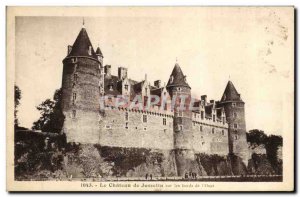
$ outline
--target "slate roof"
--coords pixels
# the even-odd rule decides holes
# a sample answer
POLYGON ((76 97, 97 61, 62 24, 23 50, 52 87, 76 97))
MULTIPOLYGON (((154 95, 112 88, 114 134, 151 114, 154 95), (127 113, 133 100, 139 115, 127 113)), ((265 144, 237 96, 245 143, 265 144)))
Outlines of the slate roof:
POLYGON ((228 82, 222 97, 221 100, 221 102, 230 101, 242 101, 240 97, 240 94, 239 94, 231 81, 228 81, 228 82))
POLYGON ((187 87, 191 88, 190 87, 186 81, 186 77, 183 73, 179 65, 176 63, 170 76, 170 78, 168 82, 167 87, 176 86, 183 86, 187 87), (173 81, 172 79, 173 76, 173 81))
POLYGON ((72 48, 71 52, 67 55, 67 57, 74 56, 84 56, 88 57, 97 58, 96 54, 93 48, 90 40, 86 30, 85 28, 82 28, 77 37, 72 47, 72 48), (89 49, 90 45, 92 47, 91 50, 91 54, 89 54, 89 49))
POLYGON ((101 56, 102 57, 103 57, 102 50, 101 52, 100 47, 97 47, 96 52, 96 54, 101 56))

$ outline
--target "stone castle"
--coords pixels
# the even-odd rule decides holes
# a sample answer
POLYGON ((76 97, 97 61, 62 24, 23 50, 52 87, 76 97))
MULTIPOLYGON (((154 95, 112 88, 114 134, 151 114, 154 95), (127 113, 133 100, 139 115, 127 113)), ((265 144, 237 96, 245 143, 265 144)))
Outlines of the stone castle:
POLYGON ((115 97, 119 95, 126 95, 132 98, 136 95, 140 95, 143 103, 148 99, 150 95, 174 97, 176 95, 191 95, 191 89, 179 65, 176 63, 167 84, 162 85, 160 80, 154 81, 153 85, 147 80, 147 76, 140 82, 130 79, 127 74, 127 68, 118 67, 118 76, 111 75, 111 65, 103 65, 103 55, 99 47, 95 51, 93 48, 85 28, 83 27, 73 45, 68 47, 68 53, 63 62, 62 91, 63 95, 63 112, 65 116, 63 131, 66 135, 67 141, 84 144, 100 144, 101 146, 135 148, 146 148, 155 150, 174 151, 178 175, 184 175, 189 162, 194 160, 194 154, 201 153, 223 155, 233 154, 239 156, 247 166, 248 159, 248 147, 246 139, 245 103, 230 80, 227 85, 220 101, 208 100, 206 95, 202 96, 194 103, 195 110, 173 110, 167 105, 161 110, 161 102, 147 110, 133 109, 118 107, 112 110, 102 108, 99 101, 101 96, 108 95, 115 97))

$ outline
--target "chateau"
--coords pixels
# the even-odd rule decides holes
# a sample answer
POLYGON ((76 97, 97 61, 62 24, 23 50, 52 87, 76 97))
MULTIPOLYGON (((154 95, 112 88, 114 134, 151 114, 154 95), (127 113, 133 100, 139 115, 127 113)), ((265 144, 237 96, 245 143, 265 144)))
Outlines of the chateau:
POLYGON ((128 96, 132 102, 136 95, 140 95, 142 99, 140 104, 144 105, 153 94, 160 98, 167 97, 172 98, 176 96, 185 95, 191 96, 191 89, 180 66, 176 63, 167 84, 162 85, 160 80, 149 82, 146 75, 144 81, 137 81, 130 79, 127 73, 127 68, 118 67, 118 77, 111 74, 112 65, 103 65, 104 57, 99 47, 95 51, 93 48, 85 28, 83 27, 73 45, 68 47, 68 53, 63 62, 62 90, 63 94, 63 112, 65 116, 63 131, 66 135, 68 142, 87 144, 100 144, 100 146, 145 148, 164 151, 174 151, 178 175, 184 174, 189 161, 194 161, 194 154, 201 153, 223 155, 233 154, 239 156, 247 166, 248 159, 248 148, 246 139, 245 103, 230 80, 227 85, 220 101, 208 100, 206 95, 194 99, 193 110, 177 110, 176 105, 173 110, 168 103, 163 108, 161 100, 150 108, 141 110, 136 108, 118 107, 104 108, 100 104, 100 99, 107 94, 113 98, 122 95, 128 96))

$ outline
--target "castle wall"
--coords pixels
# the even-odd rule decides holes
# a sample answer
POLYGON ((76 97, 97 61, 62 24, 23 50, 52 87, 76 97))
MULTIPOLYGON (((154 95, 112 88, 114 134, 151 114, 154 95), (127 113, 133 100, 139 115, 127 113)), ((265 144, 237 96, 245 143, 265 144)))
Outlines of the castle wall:
POLYGON ((228 125, 217 119, 215 122, 210 118, 208 118, 200 119, 200 115, 197 113, 193 113, 193 146, 195 153, 202 153, 211 154, 226 155, 229 153, 228 142, 228 125))
POLYGON ((100 132, 100 137, 99 141, 101 145, 105 146, 120 147, 128 147, 162 149, 166 149, 170 150, 173 149, 173 116, 160 114, 161 113, 146 111, 148 112, 138 111, 132 110, 128 111, 124 109, 114 109, 110 110, 105 110, 105 115, 101 121, 100 132), (143 123, 143 115, 147 115, 147 123, 143 123), (126 121, 125 115, 126 111, 128 114, 128 121, 126 121), (166 125, 163 124, 163 118, 167 119, 166 120, 166 125), (128 122, 128 128, 126 128, 126 122, 128 122))

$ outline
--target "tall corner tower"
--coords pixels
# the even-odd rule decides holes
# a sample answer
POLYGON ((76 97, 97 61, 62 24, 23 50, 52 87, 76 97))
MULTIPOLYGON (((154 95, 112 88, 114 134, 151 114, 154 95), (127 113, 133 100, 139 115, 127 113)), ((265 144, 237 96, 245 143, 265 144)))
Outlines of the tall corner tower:
POLYGON ((229 128, 228 132, 229 132, 228 138, 229 142, 229 153, 234 154, 242 158, 243 162, 248 166, 248 148, 246 136, 245 110, 245 104, 244 102, 231 81, 228 81, 227 85, 224 92, 219 105, 224 107, 227 123, 228 121, 229 128))
POLYGON ((174 138, 174 147, 176 163, 178 176, 182 176, 190 170, 191 164, 190 164, 194 159, 194 153, 192 144, 193 140, 192 125, 192 112, 188 109, 180 109, 180 103, 184 102, 183 97, 185 98, 185 103, 188 102, 191 96, 191 89, 186 80, 186 75, 185 77, 179 65, 176 63, 168 81, 167 88, 173 101, 176 97, 176 102, 174 108, 174 118, 173 122, 174 138))
POLYGON ((67 138, 67 142, 88 143, 97 143, 99 138, 98 123, 99 118, 100 80, 103 56, 100 50, 96 53, 93 48, 85 28, 83 27, 79 33, 73 45, 74 46, 68 46, 68 53, 63 62, 62 90, 63 98, 62 103, 63 112, 66 118, 64 123, 63 130, 67 138))

